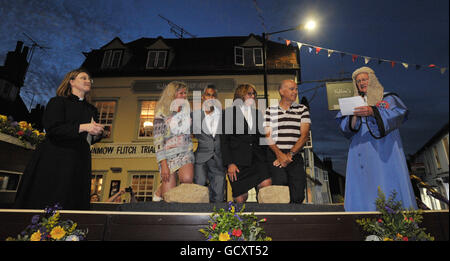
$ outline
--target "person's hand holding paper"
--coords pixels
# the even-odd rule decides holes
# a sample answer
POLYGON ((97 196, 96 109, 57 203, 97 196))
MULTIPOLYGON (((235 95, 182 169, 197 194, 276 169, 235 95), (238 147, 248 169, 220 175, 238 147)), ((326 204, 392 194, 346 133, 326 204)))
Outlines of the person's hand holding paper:
POLYGON ((343 115, 344 116, 348 115, 352 115, 361 116, 356 114, 360 112, 360 111, 362 107, 369 107, 361 96, 352 96, 354 97, 340 98, 339 100, 339 104, 342 116, 343 115))

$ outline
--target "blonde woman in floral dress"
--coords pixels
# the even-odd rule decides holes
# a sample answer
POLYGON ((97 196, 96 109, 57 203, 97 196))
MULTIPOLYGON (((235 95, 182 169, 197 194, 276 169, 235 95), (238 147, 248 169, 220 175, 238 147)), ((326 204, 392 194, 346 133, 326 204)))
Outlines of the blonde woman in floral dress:
POLYGON ((190 128, 191 124, 190 117, 190 106, 186 98, 188 89, 186 84, 182 82, 173 81, 166 86, 156 106, 156 110, 154 122, 154 143, 156 150, 156 156, 158 163, 162 181, 161 192, 162 197, 168 191, 176 186, 176 174, 178 174, 179 183, 193 183, 194 170, 193 165, 194 160, 193 145, 190 133, 190 128))

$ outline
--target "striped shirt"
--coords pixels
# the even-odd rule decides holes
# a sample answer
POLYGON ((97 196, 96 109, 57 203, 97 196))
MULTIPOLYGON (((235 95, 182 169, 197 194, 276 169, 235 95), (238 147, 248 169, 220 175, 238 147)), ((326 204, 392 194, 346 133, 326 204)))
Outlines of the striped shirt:
POLYGON ((272 138, 280 150, 285 153, 289 151, 295 144, 301 136, 300 125, 302 123, 307 123, 311 124, 310 116, 308 107, 302 104, 294 103, 291 104, 290 109, 285 110, 278 105, 276 106, 268 107, 265 112, 264 121, 264 127, 272 127, 272 138))

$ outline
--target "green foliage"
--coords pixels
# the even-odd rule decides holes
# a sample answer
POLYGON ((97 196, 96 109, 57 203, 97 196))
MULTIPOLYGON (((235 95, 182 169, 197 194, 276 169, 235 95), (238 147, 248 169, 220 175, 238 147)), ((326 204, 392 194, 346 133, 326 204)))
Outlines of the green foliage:
POLYGON ((362 226, 363 230, 369 234, 377 236, 379 240, 388 241, 432 241, 435 239, 429 234, 425 233, 425 228, 420 228, 419 225, 423 219, 421 210, 403 209, 401 202, 394 200, 397 194, 396 190, 392 192, 387 201, 385 195, 379 187, 378 190, 378 197, 375 201, 377 210, 382 214, 377 218, 363 218, 356 221, 358 224, 362 226))

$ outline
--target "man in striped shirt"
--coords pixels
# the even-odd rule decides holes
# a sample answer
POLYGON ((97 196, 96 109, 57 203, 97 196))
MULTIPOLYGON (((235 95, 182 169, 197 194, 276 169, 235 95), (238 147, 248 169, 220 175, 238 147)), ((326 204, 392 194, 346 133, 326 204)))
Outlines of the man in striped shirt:
POLYGON ((267 152, 272 180, 272 185, 280 185, 289 186, 290 196, 290 202, 301 204, 305 197, 304 193, 306 185, 306 176, 303 159, 300 153, 308 138, 311 123, 309 113, 309 109, 304 105, 296 103, 298 92, 297 84, 291 80, 283 80, 279 87, 279 91, 281 98, 278 105, 266 108, 264 126, 267 134, 266 138, 270 148, 267 152))

